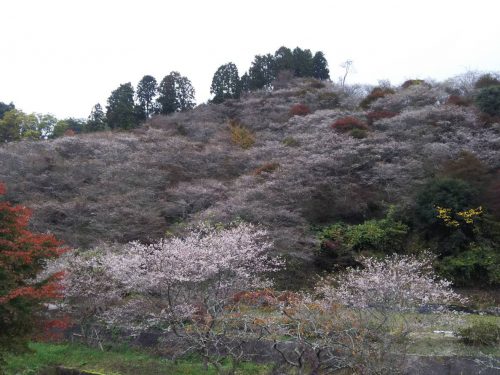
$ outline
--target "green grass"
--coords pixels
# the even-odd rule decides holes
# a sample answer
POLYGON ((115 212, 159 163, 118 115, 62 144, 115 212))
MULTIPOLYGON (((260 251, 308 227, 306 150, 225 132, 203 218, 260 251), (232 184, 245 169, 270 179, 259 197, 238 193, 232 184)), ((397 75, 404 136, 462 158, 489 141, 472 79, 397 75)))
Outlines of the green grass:
MULTIPOLYGON (((200 374, 216 374, 215 369, 211 368, 205 370, 201 361, 195 357, 182 359, 175 362, 132 349, 127 349, 108 351, 101 351, 97 349, 75 344, 30 343, 31 352, 18 355, 11 355, 6 358, 7 362, 5 370, 7 375, 36 375, 44 369, 57 366, 89 371, 104 375, 112 375, 139 374, 143 375, 166 374, 193 375, 200 374)), ((238 370, 238 374, 258 375, 266 373, 267 366, 259 365, 252 363, 242 363, 238 370)))

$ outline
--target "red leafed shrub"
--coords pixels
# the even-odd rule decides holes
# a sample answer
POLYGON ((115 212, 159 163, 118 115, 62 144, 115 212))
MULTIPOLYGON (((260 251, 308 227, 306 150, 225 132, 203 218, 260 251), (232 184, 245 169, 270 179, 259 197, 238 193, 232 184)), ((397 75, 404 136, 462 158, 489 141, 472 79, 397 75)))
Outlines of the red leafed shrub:
POLYGON ((392 89, 387 87, 376 87, 361 101, 360 106, 363 108, 368 108, 370 104, 377 100, 378 99, 385 97, 385 96, 390 94, 394 94, 396 92, 392 89))
POLYGON ((345 132, 350 131, 356 129, 365 130, 369 129, 366 123, 359 119, 355 117, 349 116, 338 119, 331 126, 333 129, 341 132, 345 132))
POLYGON ((290 114, 293 116, 305 116, 311 113, 311 111, 309 107, 303 104, 294 104, 290 109, 290 114))
MULTIPOLYGON (((43 303, 59 297, 61 290, 59 282, 63 275, 59 273, 43 279, 37 279, 38 274, 42 271, 47 260, 59 257, 65 250, 54 236, 49 234, 36 234, 28 230, 28 223, 32 212, 24 206, 15 206, 7 202, 0 200, 0 339, 0 353, 11 350, 23 344, 35 326, 37 313, 43 310, 43 303)), ((0 197, 5 194, 6 190, 4 185, 0 184, 0 197)))
POLYGON ((34 337, 36 341, 51 342, 59 342, 64 340, 64 332, 74 324, 68 315, 64 315, 57 319, 53 319, 45 321, 39 326, 37 328, 38 333, 34 337))
POLYGON ((446 103, 446 104, 450 105, 465 106, 469 106, 472 102, 471 100, 466 98, 462 96, 456 95, 450 95, 447 100, 446 103))
POLYGON ((380 111, 372 111, 368 113, 367 114, 368 122, 371 126, 374 122, 385 118, 391 118, 399 114, 396 112, 382 110, 380 111))
POLYGON ((252 174, 255 176, 261 175, 263 173, 271 173, 273 172, 280 166, 279 163, 267 163, 254 170, 252 174))

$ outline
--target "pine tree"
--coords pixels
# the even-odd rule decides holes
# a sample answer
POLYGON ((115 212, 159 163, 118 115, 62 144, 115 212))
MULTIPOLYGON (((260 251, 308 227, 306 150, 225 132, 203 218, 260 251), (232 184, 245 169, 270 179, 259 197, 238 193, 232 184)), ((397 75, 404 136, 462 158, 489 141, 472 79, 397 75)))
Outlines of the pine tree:
POLYGON ((273 55, 269 54, 265 55, 256 55, 252 65, 249 70, 249 83, 248 81, 249 90, 256 90, 264 88, 268 89, 272 87, 272 83, 276 77, 275 64, 275 60, 273 55))
POLYGON ((276 51, 274 56, 275 60, 275 66, 276 74, 280 72, 285 70, 294 71, 294 60, 292 51, 288 48, 283 46, 276 51))
POLYGON ((328 65, 327 61, 322 51, 317 51, 313 58, 313 77, 321 80, 325 80, 330 79, 328 65))
POLYGON ((157 82, 155 78, 150 75, 145 75, 139 82, 137 87, 137 91, 136 95, 144 118, 149 118, 154 111, 154 99, 157 94, 157 82))
POLYGON ((293 51, 293 55, 294 73, 296 77, 313 77, 313 57, 311 51, 308 49, 303 50, 297 46, 293 51))
POLYGON ((215 103, 221 103, 227 99, 238 99, 240 96, 241 89, 237 66, 231 62, 230 63, 220 66, 214 75, 211 86, 210 93, 214 95, 212 102, 215 103))
POLYGON ((195 104, 195 91, 189 79, 183 76, 178 72, 173 71, 169 75, 165 76, 161 82, 158 90, 159 96, 157 100, 158 110, 161 114, 167 114, 181 111, 185 111, 194 108, 195 104))
POLYGON ((86 131, 90 132, 101 131, 106 129, 106 116, 100 104, 98 102, 92 109, 92 110, 88 118, 88 120, 86 126, 86 131))
POLYGON ((138 125, 140 116, 137 112, 137 108, 134 103, 134 90, 130 82, 125 84, 121 84, 116 90, 114 90, 108 100, 106 116, 108 125, 111 129, 130 129, 135 127, 138 125))

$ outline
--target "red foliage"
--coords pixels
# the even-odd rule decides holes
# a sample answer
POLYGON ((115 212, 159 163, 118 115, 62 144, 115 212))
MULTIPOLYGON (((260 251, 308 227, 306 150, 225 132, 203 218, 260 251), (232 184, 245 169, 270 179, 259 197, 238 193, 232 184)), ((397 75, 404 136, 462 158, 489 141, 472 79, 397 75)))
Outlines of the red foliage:
POLYGON ((36 341, 55 342, 61 341, 64 337, 64 332, 74 324, 72 322, 68 315, 64 315, 57 319, 53 319, 45 321, 41 327, 36 331, 40 332, 35 336, 36 341))
POLYGON ((311 113, 311 111, 309 107, 303 104, 296 104, 292 106, 290 110, 290 114, 293 116, 297 115, 298 116, 303 116, 307 115, 311 113))
POLYGON ((450 95, 447 100, 446 104, 452 105, 463 106, 468 106, 471 104, 471 100, 466 98, 462 96, 456 95, 450 95))
POLYGON ((391 118, 399 114, 396 112, 382 110, 380 111, 374 111, 367 113, 368 123, 372 124, 376 121, 386 118, 391 118))
POLYGON ((349 116, 338 119, 331 126, 333 129, 342 132, 346 132, 354 129, 358 129, 367 130, 368 128, 367 124, 361 120, 355 117, 349 116))
POLYGON ((253 171, 252 173, 254 176, 258 176, 262 174, 263 173, 271 173, 273 172, 280 166, 279 163, 266 163, 261 166, 253 171))
MULTIPOLYGON (((0 272, 2 279, 0 286, 0 306, 7 316, 0 316, 0 342, 4 336, 15 338, 16 327, 29 326, 33 318, 32 313, 44 306, 43 302, 60 297, 61 291, 60 281, 63 275, 59 273, 40 281, 33 281, 44 266, 46 260, 59 257, 65 250, 54 236, 50 234, 39 234, 33 233, 27 229, 31 215, 31 211, 25 207, 12 205, 5 201, 0 201, 0 272), (9 322, 8 326, 2 326, 2 319, 9 322)), ((0 183, 0 197, 5 194, 6 190, 4 185, 0 183)))

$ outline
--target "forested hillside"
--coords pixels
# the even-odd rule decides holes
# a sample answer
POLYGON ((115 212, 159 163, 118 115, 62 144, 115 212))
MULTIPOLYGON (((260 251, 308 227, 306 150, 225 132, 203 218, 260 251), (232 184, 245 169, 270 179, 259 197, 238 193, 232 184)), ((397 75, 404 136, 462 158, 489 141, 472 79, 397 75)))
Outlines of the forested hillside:
POLYGON ((463 285, 500 283, 499 256, 500 129, 494 100, 492 109, 476 98, 485 90, 496 91, 496 86, 479 87, 458 77, 443 83, 409 80, 401 88, 384 84, 378 87, 344 86, 314 79, 284 77, 272 87, 245 93, 238 99, 224 99, 222 103, 202 104, 191 110, 167 115, 155 115, 131 131, 106 131, 62 137, 54 140, 13 142, 0 145, 0 179, 9 187, 7 199, 31 207, 34 211, 32 226, 35 231, 51 231, 72 247, 88 248, 102 241, 152 241, 171 233, 182 233, 185 225, 202 220, 225 223, 236 220, 263 224, 270 232, 276 252, 288 254, 290 273, 304 263, 319 270, 355 263, 354 254, 409 252, 431 249, 441 260, 441 272, 463 285))

